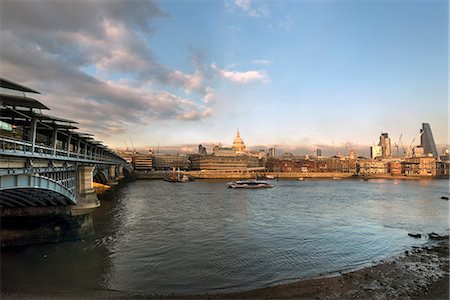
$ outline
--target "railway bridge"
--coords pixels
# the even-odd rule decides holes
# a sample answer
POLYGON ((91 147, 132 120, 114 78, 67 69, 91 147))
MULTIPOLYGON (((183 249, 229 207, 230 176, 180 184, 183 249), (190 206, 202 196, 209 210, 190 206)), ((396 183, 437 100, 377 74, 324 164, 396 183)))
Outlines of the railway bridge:
POLYGON ((42 113, 49 108, 28 94, 40 94, 33 89, 5 79, 0 78, 0 215, 2 223, 0 239, 2 245, 13 245, 81 238, 93 233, 92 213, 100 204, 93 186, 94 178, 107 185, 116 185, 124 176, 124 168, 126 161, 100 141, 95 140, 92 134, 77 131, 77 122, 42 113))

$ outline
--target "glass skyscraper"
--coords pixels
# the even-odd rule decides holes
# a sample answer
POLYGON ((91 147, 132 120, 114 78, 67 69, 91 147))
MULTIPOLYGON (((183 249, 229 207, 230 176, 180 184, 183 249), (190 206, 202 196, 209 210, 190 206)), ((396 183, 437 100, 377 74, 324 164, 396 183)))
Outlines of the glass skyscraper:
POLYGON ((438 157, 438 153, 437 150, 429 123, 422 123, 422 128, 420 132, 422 133, 421 138, 421 146, 424 150, 424 154, 427 155, 431 153, 434 157, 438 157))

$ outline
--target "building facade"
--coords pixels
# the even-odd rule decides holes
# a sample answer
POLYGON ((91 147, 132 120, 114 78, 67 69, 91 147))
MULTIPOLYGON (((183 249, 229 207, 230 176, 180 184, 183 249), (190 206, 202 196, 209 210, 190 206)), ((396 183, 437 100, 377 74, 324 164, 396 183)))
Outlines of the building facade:
POLYGON ((422 123, 421 136, 421 147, 423 147, 425 156, 426 155, 431 155, 438 158, 438 154, 436 146, 434 140, 430 125, 429 123, 422 123))
POLYGON ((388 136, 388 133, 382 133, 380 136, 380 140, 378 146, 382 147, 381 148, 382 155, 381 156, 382 158, 386 158, 391 157, 391 140, 388 136))
POLYGON ((232 172, 245 171, 247 168, 247 161, 245 157, 231 156, 226 156, 204 155, 190 155, 190 170, 211 171, 219 171, 232 172))
POLYGON ((189 167, 189 158, 187 155, 183 154, 154 154, 153 157, 153 168, 156 170, 172 170, 173 168, 183 170, 187 170, 189 167))

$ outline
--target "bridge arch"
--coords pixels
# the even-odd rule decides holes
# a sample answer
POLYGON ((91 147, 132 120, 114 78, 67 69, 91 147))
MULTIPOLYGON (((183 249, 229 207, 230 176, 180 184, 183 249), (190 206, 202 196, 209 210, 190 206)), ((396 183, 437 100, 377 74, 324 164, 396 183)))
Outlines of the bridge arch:
POLYGON ((16 175, 9 175, 0 177, 1 181, 0 188, 0 207, 24 207, 55 206, 65 206, 78 204, 75 192, 75 188, 72 184, 68 184, 69 180, 60 181, 37 174, 18 174, 16 175))

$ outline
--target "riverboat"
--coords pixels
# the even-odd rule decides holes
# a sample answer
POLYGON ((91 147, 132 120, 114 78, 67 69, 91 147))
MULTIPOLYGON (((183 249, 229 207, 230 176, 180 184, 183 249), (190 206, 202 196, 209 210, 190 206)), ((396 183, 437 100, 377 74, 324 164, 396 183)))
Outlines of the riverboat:
POLYGON ((230 188, 245 188, 249 189, 256 188, 272 188, 273 186, 266 181, 260 180, 243 180, 239 181, 231 182, 227 183, 227 187, 230 188))
POLYGON ((178 169, 178 173, 177 171, 176 173, 174 169, 173 172, 168 176, 164 178, 165 181, 172 182, 177 183, 175 182, 180 182, 182 183, 187 182, 189 181, 189 177, 185 174, 181 174, 179 170, 178 169))
POLYGON ((181 183, 187 182, 189 181, 189 177, 187 175, 177 176, 171 176, 173 175, 169 176, 163 179, 166 181, 171 182, 183 182, 181 183))

